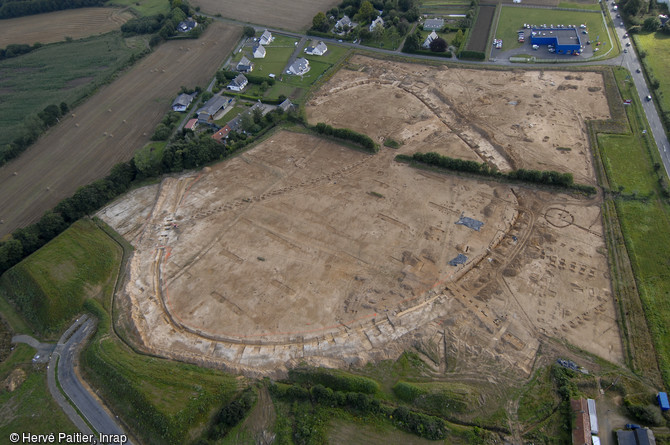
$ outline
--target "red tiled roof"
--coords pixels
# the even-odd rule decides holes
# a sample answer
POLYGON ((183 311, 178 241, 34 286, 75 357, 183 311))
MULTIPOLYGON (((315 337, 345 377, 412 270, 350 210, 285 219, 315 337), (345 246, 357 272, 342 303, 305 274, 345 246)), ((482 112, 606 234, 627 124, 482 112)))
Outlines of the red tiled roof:
POLYGON ((228 135, 228 134, 231 130, 231 128, 227 125, 226 125, 212 135, 212 139, 213 139, 219 142, 228 135))
POLYGON ((193 118, 188 121, 184 128, 193 130, 196 126, 198 121, 196 118, 193 118))
POLYGON ((575 424, 572 433, 573 445, 592 445, 589 416, 587 403, 586 399, 570 400, 571 409, 575 415, 575 424))

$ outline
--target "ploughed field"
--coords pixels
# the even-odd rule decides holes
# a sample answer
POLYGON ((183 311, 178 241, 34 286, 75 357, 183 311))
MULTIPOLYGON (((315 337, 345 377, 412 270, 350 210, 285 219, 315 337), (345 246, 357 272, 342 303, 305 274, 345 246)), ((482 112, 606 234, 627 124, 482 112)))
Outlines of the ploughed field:
POLYGON ((181 86, 206 86, 241 35, 241 28, 214 22, 199 39, 169 42, 163 44, 110 84, 104 87, 44 135, 18 158, 0 168, 0 205, 1 213, 0 237, 17 228, 34 222, 47 210, 55 206, 60 200, 73 194, 77 188, 105 176, 115 164, 132 158, 135 151, 147 143, 156 126, 169 109, 181 86))
POLYGON ((27 44, 32 45, 37 42, 45 44, 64 40, 68 37, 77 39, 108 32, 117 29, 134 16, 129 11, 112 8, 81 8, 28 16, 10 19, 2 20, 2 31, 0 35, 0 49, 12 44, 27 44))

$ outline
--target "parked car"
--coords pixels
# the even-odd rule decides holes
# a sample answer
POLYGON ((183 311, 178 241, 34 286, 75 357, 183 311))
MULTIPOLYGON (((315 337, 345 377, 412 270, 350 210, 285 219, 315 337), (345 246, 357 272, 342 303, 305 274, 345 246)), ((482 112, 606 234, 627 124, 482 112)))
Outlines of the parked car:
POLYGON ((649 95, 648 95, 644 98, 648 101, 651 101, 652 99, 653 98, 649 95))
POLYGON ((625 47, 623 52, 625 53, 628 53, 628 51, 625 47))
POLYGON ((637 68, 636 71, 636 73, 641 73, 641 69, 639 68, 637 68))
POLYGON ((630 47, 631 46, 629 41, 628 43, 627 41, 626 46, 626 47, 630 47))

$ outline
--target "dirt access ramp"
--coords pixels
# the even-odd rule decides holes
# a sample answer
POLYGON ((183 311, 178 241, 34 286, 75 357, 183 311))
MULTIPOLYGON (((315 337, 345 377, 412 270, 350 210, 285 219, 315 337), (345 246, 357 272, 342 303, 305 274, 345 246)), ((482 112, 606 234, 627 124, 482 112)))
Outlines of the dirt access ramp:
POLYGON ((128 71, 74 110, 55 127, 50 130, 18 158, 0 168, 0 218, 5 222, 0 227, 0 237, 19 227, 25 226, 39 219, 45 211, 55 206, 60 200, 73 194, 79 187, 105 176, 115 164, 131 159, 134 152, 148 142, 155 127, 169 109, 181 86, 206 86, 241 36, 241 28, 214 22, 199 39, 168 42, 162 44, 128 71))
POLYGON ((68 37, 79 39, 93 35, 102 34, 117 29, 134 16, 128 11, 115 8, 82 8, 28 16, 11 19, 2 20, 2 33, 0 33, 0 48, 4 48, 10 44, 27 44, 31 45, 37 42, 48 43, 63 41, 68 37))
POLYGON ((249 0, 242 3, 238 0, 193 0, 193 7, 200 6, 202 10, 210 14, 220 14, 224 17, 254 24, 263 25, 274 28, 279 28, 296 31, 305 30, 311 26, 313 17, 319 12, 324 12, 341 2, 334 0, 249 0))

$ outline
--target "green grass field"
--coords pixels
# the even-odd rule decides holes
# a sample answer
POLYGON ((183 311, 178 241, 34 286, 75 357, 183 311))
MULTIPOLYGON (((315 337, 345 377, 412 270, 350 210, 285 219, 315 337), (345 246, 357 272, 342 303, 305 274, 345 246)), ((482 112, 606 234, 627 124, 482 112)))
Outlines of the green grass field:
POLYGON ((274 74, 280 76, 284 69, 291 55, 295 49, 295 43, 299 40, 289 37, 276 35, 274 40, 270 45, 266 45, 266 57, 259 59, 254 59, 252 53, 252 48, 245 46, 241 53, 236 54, 233 58, 233 67, 244 55, 255 64, 253 74, 261 76, 265 75, 274 74))
POLYGON ((29 432, 35 434, 48 434, 54 432, 74 433, 79 430, 72 424, 53 399, 48 390, 46 379, 46 367, 34 368, 31 362, 35 350, 27 345, 19 344, 5 361, 0 363, 0 382, 4 381, 15 368, 22 368, 26 374, 26 380, 12 392, 0 390, 0 436, 4 441, 12 432, 29 432))
POLYGON ((141 16, 147 16, 161 13, 166 14, 170 11, 170 2, 166 0, 114 0, 107 4, 110 6, 129 7, 141 16))
POLYGON ((495 39, 503 39, 505 49, 512 49, 521 47, 523 45, 529 45, 528 41, 519 44, 517 31, 523 28, 523 24, 533 24, 537 25, 548 24, 579 25, 586 24, 588 29, 590 40, 595 41, 598 35, 600 41, 607 42, 601 51, 604 51, 607 46, 611 44, 604 26, 602 13, 598 12, 587 12, 569 11, 514 7, 507 7, 503 6, 500 15, 496 31, 495 39))
POLYGON ((648 54, 643 60, 645 67, 654 78, 659 81, 659 87, 660 97, 656 95, 659 101, 659 105, 664 112, 670 112, 670 77, 666 74, 670 73, 670 59, 667 54, 670 54, 670 35, 664 34, 659 32, 651 34, 642 34, 634 35, 635 42, 638 49, 644 51, 648 54))
MULTIPOLYGON (((656 176, 653 172, 653 165, 660 161, 655 146, 648 150, 645 145, 645 137, 640 133, 647 127, 639 102, 636 98, 626 109, 632 131, 630 135, 598 137, 598 143, 605 162, 608 178, 616 184, 640 189, 655 192, 648 201, 625 199, 616 199, 616 207, 629 253, 641 300, 656 350, 662 376, 666 385, 670 385, 670 333, 667 328, 670 321, 670 262, 668 255, 670 251, 670 207, 666 201, 659 199, 660 193, 656 176)), ((619 88, 623 91, 630 90, 631 97, 637 97, 634 87, 624 81, 629 72, 622 69, 615 70, 619 88)))
POLYGON ((634 193, 640 195, 648 195, 655 190, 655 183, 649 180, 654 174, 653 170, 649 162, 645 162, 646 153, 636 137, 632 135, 598 134, 598 142, 607 148, 603 161, 606 167, 610 173, 609 176, 611 187, 616 190, 623 186, 623 193, 629 194, 634 193), (628 165, 625 170, 614 167, 620 165, 628 165))
POLYGON ((560 2, 558 5, 559 8, 567 8, 584 10, 601 11, 600 3, 594 3, 586 4, 588 3, 566 2, 560 2))
POLYGON ((423 0, 420 5, 420 13, 432 16, 442 16, 452 14, 465 14, 470 7, 470 2, 463 0, 423 0))
POLYGON ((132 49, 128 47, 119 33, 111 33, 72 42, 66 42, 49 45, 22 56, 0 61, 0 146, 10 142, 22 131, 26 116, 35 115, 48 105, 64 102, 72 104, 91 92, 119 69, 127 64, 132 54, 139 52, 140 48, 132 49))
POLYGON ((121 255, 120 249, 92 221, 80 220, 39 250, 8 271, 0 277, 0 297, 11 301, 18 307, 21 314, 38 333, 54 333, 65 326, 73 316, 82 310, 83 301, 87 298, 98 297, 110 292, 113 287, 121 255))

